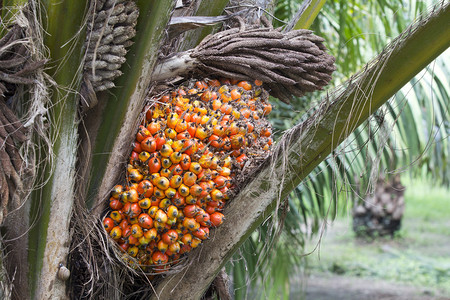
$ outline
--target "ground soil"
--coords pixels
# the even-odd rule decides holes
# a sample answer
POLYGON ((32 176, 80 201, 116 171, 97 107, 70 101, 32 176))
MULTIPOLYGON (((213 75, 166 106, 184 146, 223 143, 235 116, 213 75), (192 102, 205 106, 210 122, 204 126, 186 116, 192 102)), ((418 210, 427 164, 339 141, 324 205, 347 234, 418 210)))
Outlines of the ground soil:
MULTIPOLYGON (((290 299, 295 300, 303 299, 310 300, 428 300, 450 300, 450 295, 445 295, 435 289, 410 285, 406 282, 397 282, 389 281, 378 278, 363 277, 337 272, 323 272, 319 270, 311 270, 309 275, 303 275, 298 280, 294 280, 291 285, 291 295, 290 299)), ((418 224, 413 220, 406 220, 404 226, 421 235, 422 244, 416 245, 417 241, 406 238, 398 240, 384 240, 380 248, 386 251, 392 251, 389 249, 395 249, 399 251, 406 250, 409 244, 413 244, 424 255, 431 257, 435 255, 448 255, 448 250, 450 247, 450 238, 441 234, 435 234, 428 232, 420 234, 418 229, 414 228, 418 224)), ((341 238, 342 235, 347 235, 351 228, 349 222, 351 221, 347 218, 346 220, 335 221, 326 231, 321 242, 321 254, 326 256, 325 251, 330 250, 330 246, 348 242, 351 237, 347 238, 341 238)), ((363 245, 367 242, 354 240, 355 244, 359 244, 363 245)), ((379 264, 383 263, 381 256, 379 264)), ((317 249, 313 252, 317 255, 317 249)))
POLYGON ((432 295, 431 291, 397 283, 390 282, 377 279, 361 278, 336 275, 319 274, 315 274, 309 276, 306 286, 305 299, 308 300, 450 300, 450 297, 446 297, 442 295, 432 295))

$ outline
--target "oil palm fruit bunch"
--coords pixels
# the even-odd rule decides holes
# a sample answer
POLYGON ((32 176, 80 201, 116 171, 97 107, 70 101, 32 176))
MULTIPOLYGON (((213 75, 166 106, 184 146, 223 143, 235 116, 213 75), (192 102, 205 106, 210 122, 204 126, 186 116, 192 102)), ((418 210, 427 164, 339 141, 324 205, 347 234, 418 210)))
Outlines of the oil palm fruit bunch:
POLYGON ((103 220, 104 228, 124 252, 127 260, 131 259, 145 269, 156 272, 164 272, 179 261, 183 254, 198 246, 210 236, 210 229, 221 225, 224 220, 223 208, 236 191, 243 173, 247 172, 256 161, 268 155, 272 145, 271 126, 265 118, 273 109, 268 101, 268 94, 261 86, 261 82, 204 79, 188 81, 183 85, 152 98, 144 110, 145 118, 138 129, 129 160, 126 185, 117 185, 112 189, 107 216, 103 220))

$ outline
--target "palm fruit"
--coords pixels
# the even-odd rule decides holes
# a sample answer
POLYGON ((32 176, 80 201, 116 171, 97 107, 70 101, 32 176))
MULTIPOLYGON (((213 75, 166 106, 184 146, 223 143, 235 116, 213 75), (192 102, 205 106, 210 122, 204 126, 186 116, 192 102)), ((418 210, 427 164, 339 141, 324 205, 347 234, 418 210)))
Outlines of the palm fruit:
POLYGON ((127 255, 126 261, 133 259, 147 271, 162 273, 179 260, 181 256, 200 245, 210 234, 210 229, 221 225, 226 218, 222 212, 225 205, 237 190, 237 186, 255 160, 263 158, 269 153, 272 143, 270 123, 264 118, 273 110, 268 100, 268 93, 261 88, 262 83, 258 80, 253 83, 246 81, 236 82, 229 80, 206 79, 197 81, 189 81, 184 85, 153 98, 144 110, 145 118, 138 129, 127 169, 127 185, 118 185, 113 188, 109 202, 110 211, 103 222, 105 229, 127 255))

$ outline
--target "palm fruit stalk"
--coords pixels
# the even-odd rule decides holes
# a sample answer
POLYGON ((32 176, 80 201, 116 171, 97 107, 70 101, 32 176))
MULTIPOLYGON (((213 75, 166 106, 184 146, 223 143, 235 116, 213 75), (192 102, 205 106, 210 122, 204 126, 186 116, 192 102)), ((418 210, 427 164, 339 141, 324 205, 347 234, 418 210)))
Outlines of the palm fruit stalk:
POLYGON ((165 272, 182 258, 184 254, 199 246, 205 240, 209 238, 210 230, 222 224, 225 218, 222 211, 227 202, 231 200, 240 183, 251 171, 254 164, 266 157, 270 152, 272 143, 270 123, 264 118, 273 110, 268 100, 268 93, 261 88, 262 82, 238 81, 210 79, 201 80, 190 80, 177 88, 169 90, 151 98, 144 110, 145 118, 139 127, 130 157, 127 172, 126 184, 115 186, 109 200, 109 208, 103 222, 104 228, 124 253, 123 258, 128 262, 132 262, 147 272, 165 272))

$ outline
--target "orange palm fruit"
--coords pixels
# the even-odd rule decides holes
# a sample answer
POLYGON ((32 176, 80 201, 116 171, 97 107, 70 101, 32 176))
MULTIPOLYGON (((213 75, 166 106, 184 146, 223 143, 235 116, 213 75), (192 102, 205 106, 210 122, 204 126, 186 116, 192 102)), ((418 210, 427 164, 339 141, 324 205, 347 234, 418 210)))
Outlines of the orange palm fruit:
POLYGON ((143 236, 143 232, 142 227, 138 224, 133 224, 131 227, 131 235, 136 238, 138 239, 143 236))
POLYGON ((167 214, 162 210, 160 209, 156 212, 155 216, 155 220, 160 223, 166 223, 168 218, 167 214))
POLYGON ((190 187, 196 183, 197 177, 193 172, 187 171, 189 172, 185 172, 183 176, 183 182, 186 186, 190 187))
POLYGON ((122 229, 118 226, 114 226, 116 227, 113 227, 109 233, 111 237, 115 240, 119 240, 122 236, 122 229))

